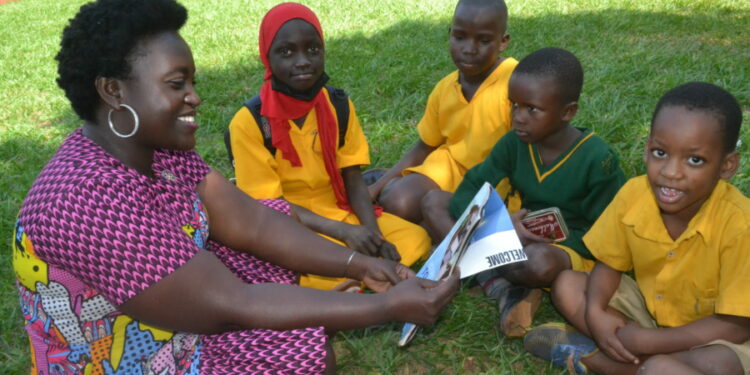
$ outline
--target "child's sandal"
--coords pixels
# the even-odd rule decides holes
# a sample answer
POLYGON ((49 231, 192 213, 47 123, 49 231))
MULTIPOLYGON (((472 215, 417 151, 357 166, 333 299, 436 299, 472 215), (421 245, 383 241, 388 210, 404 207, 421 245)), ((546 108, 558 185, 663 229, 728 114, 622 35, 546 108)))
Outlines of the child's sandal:
POLYGON ((574 328, 562 323, 547 323, 533 329, 526 334, 524 338, 524 347, 530 354, 546 360, 557 366, 566 368, 570 374, 581 375, 588 373, 587 367, 580 360, 595 354, 598 350, 594 341, 576 330, 574 328))

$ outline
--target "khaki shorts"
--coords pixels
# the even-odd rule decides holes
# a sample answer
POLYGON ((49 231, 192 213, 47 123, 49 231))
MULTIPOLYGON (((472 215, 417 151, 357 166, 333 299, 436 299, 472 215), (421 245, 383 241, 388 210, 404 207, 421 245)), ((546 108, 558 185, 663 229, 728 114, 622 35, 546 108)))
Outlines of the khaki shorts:
MULTIPOLYGON (((627 275, 623 274, 617 290, 610 301, 609 306, 617 310, 627 317, 643 327, 650 328, 658 328, 658 325, 648 311, 644 299, 636 282, 632 278, 627 275)), ((750 340, 742 344, 736 344, 723 340, 716 340, 705 344, 694 347, 693 349, 712 345, 721 345, 726 347, 733 351, 738 357, 746 375, 750 375, 750 340)))

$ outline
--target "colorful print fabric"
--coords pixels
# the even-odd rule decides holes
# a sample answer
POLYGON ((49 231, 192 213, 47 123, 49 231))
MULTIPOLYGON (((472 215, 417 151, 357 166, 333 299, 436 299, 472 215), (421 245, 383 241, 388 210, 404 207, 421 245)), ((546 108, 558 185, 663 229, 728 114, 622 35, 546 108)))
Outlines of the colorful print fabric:
POLYGON ((296 276, 292 273, 209 241, 208 217, 195 189, 210 169, 195 152, 156 151, 153 164, 154 177, 144 176, 126 167, 82 135, 80 128, 67 139, 34 183, 20 211, 13 242, 13 262, 22 310, 31 344, 32 374, 97 374, 314 373, 324 371, 325 339, 321 328, 281 332, 265 330, 241 331, 209 336, 168 331, 150 326, 120 313, 116 307, 173 272, 196 254, 199 249, 212 249, 245 282, 293 282, 296 276), (229 363, 241 358, 254 358, 241 368, 229 363), (230 345, 234 356, 213 354, 230 345))

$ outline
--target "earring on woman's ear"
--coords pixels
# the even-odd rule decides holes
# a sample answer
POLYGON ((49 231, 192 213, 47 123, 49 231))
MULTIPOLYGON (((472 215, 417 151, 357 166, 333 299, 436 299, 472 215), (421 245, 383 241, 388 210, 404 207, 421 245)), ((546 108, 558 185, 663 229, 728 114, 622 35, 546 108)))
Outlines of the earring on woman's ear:
POLYGON ((134 121, 134 128, 130 133, 126 134, 119 133, 116 129, 111 116, 114 110, 110 109, 108 113, 108 123, 111 130, 115 135, 121 138, 128 138, 134 135, 138 131, 139 127, 139 117, 135 110, 131 106, 124 104, 120 104, 120 107, 123 107, 130 111, 133 117, 134 121))

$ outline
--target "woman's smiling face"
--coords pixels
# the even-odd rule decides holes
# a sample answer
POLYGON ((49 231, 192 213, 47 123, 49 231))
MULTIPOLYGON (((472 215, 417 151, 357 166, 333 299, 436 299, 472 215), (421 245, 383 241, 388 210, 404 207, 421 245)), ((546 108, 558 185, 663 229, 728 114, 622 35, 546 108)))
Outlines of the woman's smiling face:
MULTIPOLYGON (((177 32, 165 32, 142 39, 131 55, 131 77, 120 82, 120 91, 122 103, 132 106, 140 118, 140 128, 133 138, 143 147, 155 149, 170 149, 189 150, 195 146, 195 134, 197 127, 195 116, 197 107, 201 104, 201 100, 195 90, 195 66, 190 48, 177 32)), ((124 113, 115 118, 115 123, 123 127, 119 132, 128 133, 132 128, 126 127, 130 114, 125 111, 117 111, 124 113)))

